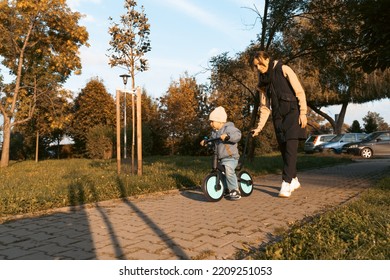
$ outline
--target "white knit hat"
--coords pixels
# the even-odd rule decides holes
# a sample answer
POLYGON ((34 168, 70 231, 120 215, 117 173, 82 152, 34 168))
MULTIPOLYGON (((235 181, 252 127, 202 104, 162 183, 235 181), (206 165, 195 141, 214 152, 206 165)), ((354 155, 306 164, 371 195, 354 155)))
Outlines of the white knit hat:
POLYGON ((209 120, 212 121, 223 122, 223 123, 227 121, 227 115, 224 108, 221 106, 220 106, 216 108, 210 113, 209 120))

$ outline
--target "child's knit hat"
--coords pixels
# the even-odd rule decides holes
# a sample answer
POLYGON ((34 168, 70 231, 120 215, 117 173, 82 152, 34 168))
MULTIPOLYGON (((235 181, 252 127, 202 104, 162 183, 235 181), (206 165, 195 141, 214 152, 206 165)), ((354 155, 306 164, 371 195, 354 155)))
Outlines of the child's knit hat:
POLYGON ((216 108, 210 113, 209 120, 212 121, 222 122, 223 123, 227 121, 227 115, 224 108, 221 106, 220 106, 216 108))

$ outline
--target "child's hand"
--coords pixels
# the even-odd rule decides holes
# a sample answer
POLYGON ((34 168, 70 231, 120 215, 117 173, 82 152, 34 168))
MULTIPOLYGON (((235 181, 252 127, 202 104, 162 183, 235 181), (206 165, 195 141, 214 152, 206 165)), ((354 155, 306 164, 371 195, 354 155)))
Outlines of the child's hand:
POLYGON ((225 141, 226 138, 229 137, 227 134, 222 134, 220 137, 222 141, 225 141))
POLYGON ((202 140, 200 143, 201 146, 206 146, 205 141, 206 140, 202 140))

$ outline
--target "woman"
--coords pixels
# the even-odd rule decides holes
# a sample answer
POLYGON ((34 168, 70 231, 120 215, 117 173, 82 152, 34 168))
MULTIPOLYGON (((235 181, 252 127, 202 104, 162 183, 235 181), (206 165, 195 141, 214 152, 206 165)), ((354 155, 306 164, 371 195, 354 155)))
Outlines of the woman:
POLYGON ((279 147, 283 160, 283 168, 281 188, 279 194, 280 197, 290 197, 291 193, 300 187, 300 184, 297 177, 297 172, 296 168, 298 145, 300 139, 306 139, 306 132, 305 128, 307 124, 307 107, 305 93, 294 71, 288 65, 283 65, 280 61, 274 60, 264 51, 257 51, 251 57, 250 62, 252 66, 256 67, 259 73, 259 88, 265 88, 265 91, 260 89, 260 117, 257 128, 253 130, 253 136, 257 136, 263 128, 271 112, 275 131, 279 147))

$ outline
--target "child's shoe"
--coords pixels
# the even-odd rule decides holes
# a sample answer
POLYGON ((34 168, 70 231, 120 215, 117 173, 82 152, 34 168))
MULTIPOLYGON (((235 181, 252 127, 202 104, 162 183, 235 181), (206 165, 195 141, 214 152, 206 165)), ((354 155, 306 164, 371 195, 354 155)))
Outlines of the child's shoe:
POLYGON ((233 190, 231 190, 229 196, 230 200, 239 200, 241 197, 240 191, 237 189, 233 190))

